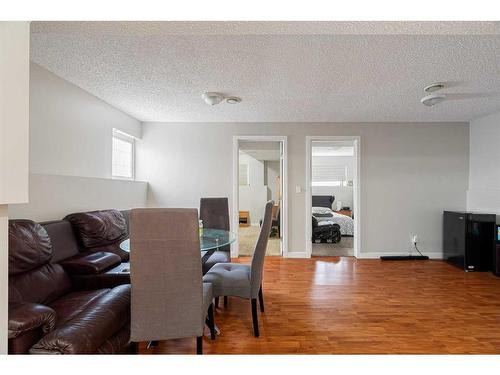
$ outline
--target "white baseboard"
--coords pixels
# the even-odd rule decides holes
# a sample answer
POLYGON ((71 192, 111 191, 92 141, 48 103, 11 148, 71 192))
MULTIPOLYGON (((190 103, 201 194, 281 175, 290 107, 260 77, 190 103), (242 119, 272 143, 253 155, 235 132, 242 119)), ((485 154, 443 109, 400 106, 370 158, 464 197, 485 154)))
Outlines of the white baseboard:
MULTIPOLYGON (((408 253, 380 252, 371 252, 365 253, 367 252, 363 252, 359 254, 358 259, 377 259, 381 257, 381 256, 408 255, 408 253)), ((443 255, 442 252, 423 252, 423 255, 429 256, 430 259, 443 259, 443 255)), ((420 255, 417 253, 412 251, 412 255, 420 255)))
MULTIPOLYGON (((381 257, 381 256, 408 255, 407 253, 382 252, 370 252, 368 253, 360 253, 357 259, 377 259, 381 257)), ((306 252, 288 252, 287 258, 309 258, 306 252)), ((429 256, 430 259, 443 259, 443 254, 440 252, 425 252, 424 255, 429 256)), ((419 255, 414 252, 412 255, 419 255)))
POLYGON ((291 252, 289 251, 286 257, 289 258, 308 258, 307 253, 305 252, 291 252))

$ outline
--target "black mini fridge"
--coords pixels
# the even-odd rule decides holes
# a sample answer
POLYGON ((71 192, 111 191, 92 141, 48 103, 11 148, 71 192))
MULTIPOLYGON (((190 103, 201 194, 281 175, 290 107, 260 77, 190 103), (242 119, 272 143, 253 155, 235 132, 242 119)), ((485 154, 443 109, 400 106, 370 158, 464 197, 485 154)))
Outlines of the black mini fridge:
POLYGON ((444 259, 450 263, 467 271, 492 271, 495 248, 495 239, 496 215, 492 214, 479 214, 467 212, 458 212, 444 211, 443 218, 443 251, 444 259))

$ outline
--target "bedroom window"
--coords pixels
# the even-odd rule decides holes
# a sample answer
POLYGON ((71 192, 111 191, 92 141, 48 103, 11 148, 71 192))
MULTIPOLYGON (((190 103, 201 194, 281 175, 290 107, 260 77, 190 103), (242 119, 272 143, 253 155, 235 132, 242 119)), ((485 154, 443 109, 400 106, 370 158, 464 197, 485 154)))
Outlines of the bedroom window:
POLYGON ((347 166, 325 165, 314 165, 312 172, 312 186, 325 186, 338 187, 347 186, 347 166))
POLYGON ((112 148, 112 178, 127 179, 134 180, 134 164, 135 142, 134 137, 127 134, 116 129, 113 129, 112 148))

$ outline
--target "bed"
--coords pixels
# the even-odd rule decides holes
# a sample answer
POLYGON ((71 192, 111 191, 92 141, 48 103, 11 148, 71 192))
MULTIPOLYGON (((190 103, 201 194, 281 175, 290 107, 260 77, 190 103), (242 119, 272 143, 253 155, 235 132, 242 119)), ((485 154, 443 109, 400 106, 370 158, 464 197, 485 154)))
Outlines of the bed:
POLYGON ((340 234, 343 236, 354 236, 354 222, 351 217, 333 212, 331 208, 333 203, 335 199, 334 196, 312 196, 312 211, 313 219, 314 217, 319 225, 327 225, 326 223, 334 224, 338 224, 340 228, 340 234))

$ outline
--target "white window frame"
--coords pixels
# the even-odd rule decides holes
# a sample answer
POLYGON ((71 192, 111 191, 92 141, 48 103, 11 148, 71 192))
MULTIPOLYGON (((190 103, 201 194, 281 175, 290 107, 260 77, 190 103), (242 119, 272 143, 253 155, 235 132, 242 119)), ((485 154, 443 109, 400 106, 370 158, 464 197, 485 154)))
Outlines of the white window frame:
POLYGON ((135 138, 131 135, 119 130, 120 129, 113 128, 112 132, 111 147, 111 175, 113 179, 126 180, 135 180, 135 138), (123 141, 131 143, 132 147, 131 164, 131 177, 121 176, 117 176, 113 174, 113 141, 115 137, 123 141))

